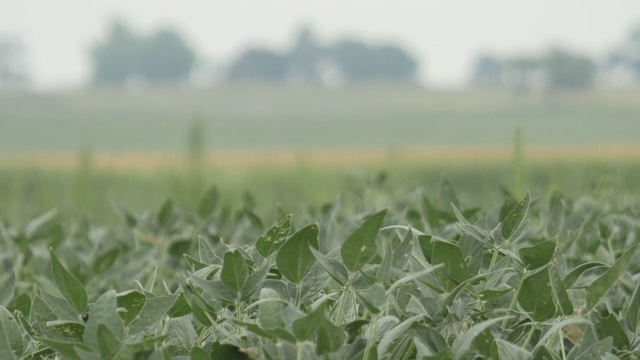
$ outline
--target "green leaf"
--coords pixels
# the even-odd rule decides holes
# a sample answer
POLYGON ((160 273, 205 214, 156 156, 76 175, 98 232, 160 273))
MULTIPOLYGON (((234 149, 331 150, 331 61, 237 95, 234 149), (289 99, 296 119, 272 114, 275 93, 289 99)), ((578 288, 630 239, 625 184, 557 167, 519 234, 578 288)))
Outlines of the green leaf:
POLYGON ((190 350, 198 340, 198 335, 194 328, 192 320, 190 317, 185 316, 183 317, 171 319, 168 323, 166 332, 170 334, 170 343, 182 349, 190 350))
POLYGON ((590 269, 598 267, 609 267, 608 265, 600 262, 587 262, 577 266, 564 276, 563 280, 563 284, 566 289, 571 289, 582 273, 590 269))
POLYGON ((503 340, 499 339, 495 339, 494 341, 492 354, 497 354, 496 360, 497 359, 522 360, 527 360, 531 359, 531 354, 527 351, 518 346, 503 340))
POLYGON ((489 327, 477 335, 472 342, 472 348, 478 351, 479 355, 483 355, 487 357, 492 354, 492 346, 494 343, 495 338, 489 327))
POLYGON ((171 200, 167 199, 163 204, 157 214, 156 219, 157 223, 162 227, 163 227, 167 226, 173 215, 173 204, 171 200))
POLYGON ((63 320, 78 321, 78 314, 76 311, 65 299, 54 296, 42 290, 41 289, 40 294, 42 299, 47 305, 52 312, 57 316, 59 320, 63 320))
POLYGON ((426 356, 421 359, 425 360, 448 360, 453 359, 453 353, 451 348, 447 348, 442 350, 436 354, 431 356, 426 356))
POLYGON ((236 346, 229 344, 222 344, 219 342, 214 342, 211 346, 210 360, 245 360, 250 359, 248 355, 241 351, 241 349, 236 346))
POLYGON ((502 234, 505 239, 510 239, 510 238, 521 224, 527 213, 530 205, 530 195, 528 192, 525 197, 520 201, 506 217, 502 222, 502 234))
POLYGON ((278 269, 284 277, 295 284, 299 284, 306 275, 311 269, 315 261, 315 257, 309 248, 311 246, 318 249, 318 226, 313 224, 303 228, 292 235, 287 240, 282 246, 278 252, 276 258, 276 264, 278 269))
POLYGON ((278 293, 274 290, 270 288, 263 288, 260 292, 260 302, 258 306, 258 324, 265 329, 272 329, 280 327, 283 327, 284 323, 282 317, 282 312, 284 305, 278 293))
POLYGON ((292 324, 292 330, 294 335, 298 341, 303 341, 311 338, 316 333, 318 329, 321 325, 324 318, 325 308, 324 303, 317 307, 317 308, 301 318, 294 320, 292 324))
POLYGON ((554 317, 556 309, 553 299, 553 293, 550 282, 548 267, 542 270, 526 277, 522 283, 520 290, 519 288, 518 302, 534 321, 542 321, 550 319, 554 317))
POLYGON ((309 250, 310 249, 316 259, 319 263, 330 276, 339 284, 343 286, 347 283, 348 279, 348 272, 344 265, 338 261, 326 256, 319 251, 310 246, 309 250))
POLYGON ((170 309, 168 310, 167 315, 172 318, 178 318, 189 314, 193 311, 190 306, 185 297, 184 293, 179 293, 178 297, 170 309))
POLYGON ((611 337, 613 338, 613 345, 616 350, 628 350, 630 346, 630 342, 618 319, 617 319, 615 315, 610 313, 605 316, 601 316, 597 313, 593 313, 592 320, 594 328, 600 339, 611 337))
POLYGON ((93 263, 91 266, 93 273, 101 273, 111 268, 116 262, 116 260, 120 254, 120 248, 113 248, 97 255, 94 259, 93 263))
MULTIPOLYGON (((403 270, 406 268, 409 263, 413 249, 413 234, 411 230, 409 230, 401 242, 393 251, 393 263, 392 267, 396 269, 403 270)), ((390 248, 390 245, 386 246, 390 248)))
POLYGON ((537 269, 547 264, 553 257, 556 247, 556 243, 555 239, 552 239, 541 242, 530 247, 525 247, 518 249, 518 255, 527 270, 532 270, 537 269))
POLYGON ((374 314, 378 314, 381 310, 382 305, 387 301, 386 294, 384 287, 380 284, 376 283, 363 292, 356 292, 357 297, 360 301, 370 313, 374 314))
POLYGON ((561 313, 565 316, 573 315, 574 311, 574 308, 562 281, 555 267, 549 267, 549 277, 551 281, 551 286, 553 290, 555 300, 560 309, 561 313))
POLYGON ((413 337, 413 340, 419 342, 433 353, 437 353, 447 348, 447 343, 445 339, 441 333, 434 328, 430 326, 426 326, 417 322, 414 322, 407 333, 409 336, 413 337))
POLYGON ((108 327, 103 324, 99 324, 97 330, 97 346, 100 354, 103 359, 108 359, 112 356, 119 350, 121 342, 119 338, 114 335, 108 327))
POLYGON ((347 333, 348 334, 348 338, 347 342, 351 343, 356 337, 362 333, 362 327, 365 325, 369 324, 369 320, 366 320, 358 319, 345 324, 342 326, 347 333))
POLYGON ((231 290, 219 280, 209 281, 193 275, 189 278, 208 295, 216 299, 226 302, 231 303, 235 302, 237 297, 237 293, 231 290))
POLYGON ((506 219, 511 211, 516 207, 518 203, 515 198, 511 194, 511 193, 504 188, 501 188, 504 198, 503 202, 500 208, 499 217, 499 221, 502 222, 506 219))
POLYGON ((54 220, 57 216, 59 212, 57 209, 53 209, 33 219, 26 225, 24 230, 25 236, 29 239, 33 239, 42 230, 54 220))
POLYGON ((320 325, 317 330, 316 345, 316 354, 323 355, 336 351, 346 342, 346 335, 344 331, 325 318, 320 321, 320 325))
POLYGON ((17 310, 21 312, 25 317, 29 317, 31 312, 32 300, 30 296, 26 293, 23 293, 18 296, 13 298, 13 299, 7 308, 12 312, 17 310))
POLYGON ((147 298, 146 302, 138 317, 130 325, 128 333, 132 335, 145 330, 152 325, 158 322, 164 318, 169 310, 175 302, 178 296, 176 294, 167 296, 151 298, 147 298))
POLYGON ((187 254, 183 254, 183 256, 193 271, 197 271, 202 269, 208 266, 208 265, 203 263, 187 254))
POLYGON ((431 239, 432 241, 433 236, 431 235, 419 235, 418 238, 418 242, 423 255, 427 261, 427 262, 432 263, 432 258, 431 258, 433 250, 433 245, 431 239))
POLYGON ((543 344, 547 342, 550 338, 556 334, 556 332, 569 325, 573 326, 582 325, 591 325, 590 321, 581 317, 572 317, 565 320, 556 323, 552 326, 546 332, 538 342, 539 344, 543 344))
POLYGON ((209 353, 202 348, 198 347, 193 347, 190 354, 191 360, 209 360, 211 359, 209 353))
POLYGON ((246 262, 241 252, 236 249, 225 252, 222 267, 220 274, 220 280, 230 289, 236 292, 240 292, 246 281, 249 273, 249 270, 246 262))
POLYGON ((71 304, 78 314, 82 313, 86 309, 87 303, 87 295, 85 290, 81 283, 71 274, 68 272, 60 262, 51 248, 50 254, 52 265, 51 274, 55 284, 65 299, 71 304))
MULTIPOLYGON (((387 244, 386 248, 385 253, 376 272, 376 277, 379 283, 384 283, 390 280, 391 276, 392 265, 393 259, 393 250, 391 244, 387 244)), ((343 285, 345 284, 340 284, 343 285)), ((346 273, 346 269, 345 270, 346 273)))
POLYGON ((377 251, 376 238, 388 209, 383 209, 367 218, 362 225, 349 235, 341 247, 341 255, 345 266, 352 272, 354 272, 360 269, 374 258, 377 251))
POLYGON ((266 258, 267 257, 278 250, 284 243, 291 229, 291 221, 292 215, 289 214, 281 219, 278 224, 274 226, 256 240, 255 247, 259 254, 266 258))
POLYGON ((38 338, 37 340, 44 345, 54 350, 58 353, 66 358, 73 360, 83 360, 77 355, 76 348, 84 351, 91 352, 91 348, 81 343, 75 343, 59 341, 51 339, 45 338, 38 338))
POLYGON ((271 267, 268 261, 264 261, 266 262, 258 269, 248 276, 246 281, 241 291, 242 300, 246 299, 263 286, 264 282, 268 275, 271 267))
POLYGON ((220 264, 220 259, 216 255, 213 249, 205 237, 199 235, 198 240, 198 247, 199 261, 202 263, 207 265, 220 264))
POLYGON ((595 280, 593 282, 587 289, 587 309, 591 310, 602 300, 609 290, 613 287, 631 259, 639 244, 635 244, 628 248, 615 262, 611 267, 595 280))
POLYGON ((16 320, 12 314, 7 309, 0 305, 0 359, 18 359, 24 353, 24 344, 20 329, 16 320))
POLYGON ((198 213, 201 218, 206 218, 212 214, 218 204, 219 200, 219 196, 220 196, 218 188, 215 186, 211 186, 205 193, 200 200, 198 204, 198 213))
POLYGON ((459 209, 460 204, 452 185, 445 177, 441 177, 438 186, 438 193, 440 206, 443 207, 450 208, 451 204, 459 209))
POLYGON ((99 336, 98 329, 100 325, 104 325, 117 340, 119 343, 122 338, 125 330, 122 320, 117 314, 117 300, 115 291, 109 290, 100 296, 92 306, 89 312, 89 318, 86 324, 85 330, 83 335, 84 343, 97 350, 99 349, 99 336))
POLYGON ((605 355, 613 350, 613 337, 608 337, 604 339, 593 343, 586 343, 586 349, 581 352, 576 352, 577 356, 573 359, 586 360, 601 360, 605 355))
POLYGON ((458 360, 462 358, 467 350, 469 349, 475 337, 482 333, 485 329, 489 328, 495 324, 505 320, 511 318, 509 315, 505 317, 500 317, 487 320, 484 321, 475 325, 469 329, 460 336, 456 337, 453 343, 452 350, 453 348, 453 359, 458 360))
POLYGON ((637 282, 636 286, 632 296, 626 308, 625 315, 625 321, 627 325, 631 332, 635 334, 637 332, 640 321, 640 282, 637 282))
POLYGON ((543 345, 539 345, 534 349, 531 360, 555 360, 556 358, 553 354, 548 348, 543 345))
POLYGON ((117 294, 117 305, 119 308, 123 308, 127 311, 119 313, 121 317, 126 325, 130 324, 138 315, 144 306, 146 302, 146 297, 140 292, 136 290, 130 290, 117 294))
POLYGON ((49 331, 53 333, 59 334, 63 337, 68 341, 73 342, 82 342, 85 328, 85 325, 74 321, 50 321, 52 322, 47 322, 46 326, 49 331))
POLYGON ((467 259, 467 265, 470 276, 474 276, 478 274, 482 266, 483 260, 484 248, 484 244, 476 239, 472 236, 465 233, 461 237, 457 244, 462 252, 464 258, 467 259))
POLYGON ((445 286, 450 290, 453 290, 456 286, 465 281, 469 278, 468 268, 462 254, 462 251, 456 245, 437 238, 432 238, 432 250, 431 259, 433 266, 443 264, 442 267, 435 271, 435 274, 438 278, 441 284, 445 286))
POLYGON ((3 277, 0 281, 0 306, 7 306, 11 301, 14 296, 15 288, 15 271, 11 270, 8 275, 3 277))
POLYGON ((440 214, 438 210, 433 206, 426 196, 422 195, 422 208, 423 216, 429 225, 430 228, 433 229, 437 228, 440 224, 441 219, 440 218, 440 214))
POLYGON ((392 342, 401 336, 404 335, 414 322, 424 317, 424 315, 416 315, 406 319, 398 324, 388 331, 385 331, 378 345, 378 351, 382 354, 386 353, 387 349, 392 342))

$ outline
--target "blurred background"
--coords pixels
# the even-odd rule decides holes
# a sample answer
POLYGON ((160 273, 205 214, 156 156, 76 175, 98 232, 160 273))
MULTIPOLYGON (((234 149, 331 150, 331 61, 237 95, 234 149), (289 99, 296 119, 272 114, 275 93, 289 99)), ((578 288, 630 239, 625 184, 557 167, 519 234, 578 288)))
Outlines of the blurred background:
POLYGON ((411 189, 432 184, 445 175, 469 201, 498 200, 501 186, 517 193, 551 188, 570 193, 605 191, 609 186, 633 195, 640 186, 640 3, 635 0, 372 0, 265 0, 261 1, 235 0, 61 0, 54 2, 27 0, 3 4, 0 14, 0 218, 18 222, 54 207, 68 214, 104 221, 115 220, 114 203, 139 211, 155 206, 169 197, 188 209, 209 186, 217 185, 225 201, 255 204, 264 212, 297 206, 302 202, 320 205, 340 197, 358 199, 366 186, 411 189))

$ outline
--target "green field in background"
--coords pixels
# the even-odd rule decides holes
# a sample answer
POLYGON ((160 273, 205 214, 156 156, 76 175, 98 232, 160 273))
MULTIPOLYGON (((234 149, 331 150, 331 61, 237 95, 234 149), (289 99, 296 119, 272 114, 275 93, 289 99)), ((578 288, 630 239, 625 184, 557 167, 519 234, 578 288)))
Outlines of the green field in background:
POLYGON ((186 89, 148 89, 141 91, 107 89, 48 94, 0 93, 0 153, 33 152, 54 152, 73 153, 84 147, 95 151, 130 152, 183 151, 185 136, 195 116, 205 123, 207 145, 210 150, 249 149, 326 149, 432 147, 470 147, 487 146, 510 147, 515 127, 523 129, 529 146, 567 146, 634 145, 640 138, 640 92, 597 92, 570 94, 518 95, 507 93, 454 93, 434 92, 414 87, 367 87, 330 90, 324 88, 239 86, 204 90, 186 89))
MULTIPOLYGON (((113 204, 119 204, 136 213, 142 213, 158 207, 167 199, 172 199, 176 205, 188 210, 195 210, 200 196, 213 184, 220 190, 221 201, 240 211, 249 203, 262 216, 274 217, 281 212, 308 212, 310 208, 320 209, 322 205, 339 199, 347 207, 357 207, 367 199, 377 199, 381 207, 399 197, 419 191, 426 192, 434 191, 443 175, 452 183, 461 199, 468 205, 499 206, 502 196, 501 187, 515 191, 515 175, 513 165, 508 162, 469 164, 397 164, 387 162, 374 165, 309 166, 302 164, 287 167, 265 166, 246 168, 205 168, 199 176, 184 167, 137 171, 117 171, 93 168, 90 163, 76 169, 0 168, 0 219, 14 223, 24 222, 36 215, 55 208, 66 218, 83 219, 106 224, 122 221, 114 210, 113 204)), ((640 193, 640 164, 633 162, 558 161, 554 162, 529 162, 525 169, 524 190, 530 190, 535 200, 541 199, 551 191, 558 191, 569 196, 599 193, 607 194, 622 199, 633 197, 640 193)))

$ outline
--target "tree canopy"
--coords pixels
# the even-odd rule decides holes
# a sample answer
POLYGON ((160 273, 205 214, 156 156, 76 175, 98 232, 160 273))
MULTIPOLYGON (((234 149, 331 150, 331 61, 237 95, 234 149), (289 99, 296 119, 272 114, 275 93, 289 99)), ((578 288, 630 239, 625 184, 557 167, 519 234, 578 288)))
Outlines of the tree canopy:
POLYGON ((93 83, 97 85, 123 85, 132 79, 138 79, 148 83, 172 83, 179 82, 188 78, 196 59, 194 52, 180 35, 174 30, 166 28, 146 36, 140 36, 136 34, 122 21, 114 21, 111 25, 106 38, 94 46, 91 52, 91 57, 93 64, 93 83))
POLYGON ((227 80, 232 81, 254 81, 320 83, 324 81, 328 71, 336 70, 343 83, 353 83, 372 82, 376 81, 387 82, 414 82, 418 66, 418 62, 404 49, 398 45, 394 44, 371 45, 359 40, 351 39, 340 40, 332 44, 326 45, 320 44, 309 27, 303 27, 296 35, 289 49, 281 53, 266 49, 248 49, 231 64, 227 73, 227 80))
POLYGON ((25 51, 24 47, 20 41, 6 37, 0 37, 0 88, 14 87, 23 85, 28 82, 28 77, 24 55, 25 51))
POLYGON ((485 54, 478 57, 472 68, 472 81, 475 86, 505 87, 518 92, 524 92, 538 90, 563 90, 588 88, 593 84, 597 70, 597 65, 592 59, 584 55, 560 48, 553 48, 540 55, 528 55, 506 58, 500 58, 485 54))

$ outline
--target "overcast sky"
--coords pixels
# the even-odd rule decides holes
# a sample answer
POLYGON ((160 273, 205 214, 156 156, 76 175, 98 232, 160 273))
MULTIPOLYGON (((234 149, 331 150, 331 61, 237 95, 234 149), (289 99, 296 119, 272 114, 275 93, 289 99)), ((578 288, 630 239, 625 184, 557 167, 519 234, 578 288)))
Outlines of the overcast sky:
POLYGON ((594 56, 600 56, 620 42, 633 25, 640 24, 640 0, 346 0, 55 0, 0 0, 0 33, 18 37, 26 45, 30 71, 37 86, 43 88, 86 84, 91 71, 87 50, 90 45, 103 36, 109 20, 117 16, 127 21, 139 32, 148 32, 167 25, 177 28, 202 56, 218 63, 227 62, 248 46, 258 44, 283 48, 290 42, 294 29, 303 24, 312 25, 320 41, 330 41, 346 35, 359 37, 370 42, 396 41, 406 46, 422 62, 421 79, 430 86, 447 87, 465 84, 473 57, 480 51, 489 51, 502 55, 541 51, 551 45, 564 45, 594 56))

